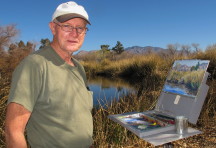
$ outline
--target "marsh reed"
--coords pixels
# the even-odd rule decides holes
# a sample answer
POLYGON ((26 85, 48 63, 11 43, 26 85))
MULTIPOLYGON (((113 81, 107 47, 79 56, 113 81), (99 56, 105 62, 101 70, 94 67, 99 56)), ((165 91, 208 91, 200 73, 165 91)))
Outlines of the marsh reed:
MULTIPOLYGON (((216 100, 215 102, 216 94, 216 79, 215 75, 216 59, 216 48, 204 52, 185 57, 176 56, 171 58, 165 58, 155 54, 132 57, 132 58, 118 60, 114 61, 106 59, 101 62, 91 61, 92 62, 84 61, 82 63, 87 71, 88 76, 92 76, 101 75, 107 77, 120 77, 137 86, 138 90, 138 94, 129 94, 129 95, 114 101, 111 104, 103 106, 102 105, 97 107, 92 110, 94 125, 94 144, 96 148, 130 148, 135 147, 139 148, 148 147, 155 147, 144 140, 139 138, 135 135, 118 124, 112 121, 108 117, 109 114, 117 114, 134 111, 141 111, 152 110, 155 106, 165 80, 174 60, 181 59, 203 59, 211 61, 209 66, 208 71, 211 74, 207 81, 207 83, 210 87, 198 121, 196 125, 189 125, 195 128, 201 130, 202 134, 174 142, 173 143, 175 147, 213 147, 216 143, 216 100)), ((4 130, 4 126, 6 103, 10 87, 11 71, 1 76, 0 87, 0 113, 1 117, 0 122, 0 148, 5 148, 4 130)))

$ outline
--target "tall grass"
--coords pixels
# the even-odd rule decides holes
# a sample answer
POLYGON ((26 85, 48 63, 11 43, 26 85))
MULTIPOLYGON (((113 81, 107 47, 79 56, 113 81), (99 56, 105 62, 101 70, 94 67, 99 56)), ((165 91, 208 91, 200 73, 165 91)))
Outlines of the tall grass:
MULTIPOLYGON (((215 128, 216 112, 216 82, 215 78, 216 74, 215 72, 216 62, 216 48, 210 49, 205 52, 201 52, 187 57, 182 57, 164 58, 161 56, 154 54, 133 57, 128 59, 124 59, 113 61, 106 59, 99 62, 95 61, 87 62, 82 62, 86 70, 88 76, 94 76, 99 75, 111 77, 121 77, 134 84, 137 84, 138 90, 138 94, 129 95, 118 100, 114 100, 111 104, 94 108, 92 112, 94 123, 94 144, 96 148, 104 148, 141 147, 154 147, 154 146, 133 134, 118 124, 112 121, 108 117, 108 115, 136 111, 144 111, 154 109, 158 96, 159 96, 168 73, 171 68, 173 61, 179 59, 189 59, 191 58, 196 59, 211 60, 208 70, 211 74, 207 82, 210 87, 208 94, 199 119, 197 125, 189 125, 204 132, 201 136, 195 137, 196 142, 192 142, 194 137, 172 143, 177 147, 194 147, 204 147, 208 137, 215 145, 214 136, 207 136, 207 134, 213 135, 215 131, 210 129, 215 128)), ((10 86, 10 72, 8 74, 2 77, 0 83, 0 113, 1 117, 0 126, 0 147, 5 147, 4 134, 4 124, 6 104, 10 86)))
MULTIPOLYGON (((149 91, 144 93, 140 98, 135 95, 130 95, 120 99, 120 100, 111 102, 111 105, 105 107, 101 106, 98 109, 94 108, 93 112, 94 126, 94 133, 95 147, 104 148, 117 147, 140 147, 138 148, 147 147, 155 147, 144 140, 139 138, 131 132, 126 129, 117 123, 109 119, 108 115, 125 113, 128 112, 132 112, 136 111, 141 112, 154 109, 155 105, 156 105, 157 99, 160 93, 159 89, 158 91, 149 91)), ((203 144, 202 140, 206 138, 206 135, 216 135, 214 130, 215 126, 216 112, 216 106, 215 97, 216 93, 215 89, 216 81, 210 83, 209 93, 204 104, 200 117, 198 121, 197 125, 189 125, 192 127, 207 133, 205 134, 196 136, 189 138, 184 141, 178 141, 172 143, 177 147, 205 147, 206 143, 208 143, 207 139, 203 144), (210 134, 209 128, 213 127, 210 134), (196 142, 192 143, 190 142, 191 140, 196 142), (195 138, 197 140, 192 139, 195 138), (188 146, 181 146, 186 145, 188 146), (196 138, 199 137, 199 139, 196 138)), ((213 147, 215 143, 211 144, 213 145, 208 145, 208 147, 213 147)), ((214 137, 210 137, 210 140, 214 140, 214 137)))
MULTIPOLYGON (((101 75, 104 71, 105 76, 119 76, 124 78, 132 83, 139 83, 141 95, 129 95, 117 101, 113 101, 110 105, 105 107, 101 106, 98 108, 94 108, 93 112, 94 122, 94 138, 96 147, 154 147, 154 146, 139 138, 123 127, 109 119, 107 115, 115 114, 119 114, 127 112, 138 111, 143 111, 150 110, 154 108, 163 85, 174 60, 179 58, 171 59, 164 59, 154 54, 150 56, 139 56, 119 61, 106 61, 100 69, 95 69, 94 73, 101 75), (112 75, 110 73, 111 71, 112 75)), ((214 101, 216 96, 216 82, 213 77, 210 77, 207 82, 210 88, 199 119, 197 125, 189 125, 204 132, 209 132, 209 128, 212 131, 211 127, 215 127, 216 111, 216 101, 214 101)), ((193 137, 181 141, 173 142, 174 146, 181 147, 183 143, 183 145, 187 145, 187 147, 203 147, 207 145, 210 147, 216 143, 213 138, 209 141, 210 144, 206 144, 209 139, 204 143, 202 141, 196 140, 196 136, 194 136, 196 142, 192 143, 189 141, 194 141, 193 137), (211 144, 212 139, 214 141, 212 145, 211 144)), ((210 60, 210 69, 215 63, 212 62, 214 56, 208 59, 209 53, 207 55, 203 53, 202 54, 198 53, 197 56, 193 55, 184 59, 201 59, 210 60)), ((200 77, 196 75, 198 74, 193 74, 197 77, 190 76, 186 76, 184 81, 192 83, 195 79, 200 77)), ((207 138, 204 133, 203 135, 199 137, 203 139, 207 138)), ((210 73, 215 71, 215 67, 209 71, 210 73)), ((86 68, 87 63, 83 63, 86 68)), ((215 134, 211 132, 213 135, 215 134)))
POLYGON ((109 106, 104 107, 100 106, 97 110, 96 107, 93 111, 94 125, 94 134, 95 146, 98 147, 125 147, 130 145, 132 147, 137 147, 135 146, 143 147, 150 146, 150 144, 142 140, 141 140, 136 136, 118 124, 108 119, 108 115, 117 114, 128 112, 139 111, 143 111, 147 110, 152 109, 155 104, 157 96, 158 96, 158 92, 148 92, 143 96, 138 98, 138 97, 134 95, 130 95, 121 99, 117 101, 113 101, 109 106), (151 99, 146 98, 151 96, 151 99))
POLYGON ((164 60, 159 56, 155 54, 153 54, 149 56, 135 56, 131 58, 118 61, 113 61, 106 59, 100 62, 85 62, 83 61, 82 63, 84 66, 88 75, 96 74, 100 75, 117 76, 124 76, 137 77, 141 77, 151 74, 159 72, 162 74, 161 72, 165 72, 162 70, 165 69, 169 68, 172 61, 166 61, 164 60))

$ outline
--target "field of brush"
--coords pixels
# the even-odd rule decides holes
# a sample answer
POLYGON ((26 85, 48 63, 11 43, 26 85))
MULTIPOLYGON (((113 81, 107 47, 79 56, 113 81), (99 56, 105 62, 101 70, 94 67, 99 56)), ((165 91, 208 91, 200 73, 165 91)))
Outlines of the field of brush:
MULTIPOLYGON (((154 147, 153 145, 139 138, 135 135, 118 124, 110 120, 107 116, 111 114, 117 114, 134 111, 144 111, 154 109, 155 106, 169 71, 174 61, 181 59, 193 59, 210 60, 210 64, 207 71, 210 73, 207 83, 209 90, 200 115, 196 125, 189 125, 189 126, 202 131, 204 133, 192 137, 172 142, 173 145, 177 147, 214 147, 216 144, 216 100, 215 102, 216 94, 216 48, 211 48, 208 50, 185 56, 180 56, 176 55, 165 57, 155 54, 151 54, 139 56, 135 56, 128 58, 123 58, 116 60, 111 60, 107 58, 100 61, 81 61, 85 68, 88 76, 89 77, 100 75, 106 77, 121 77, 133 84, 137 84, 139 90, 137 95, 132 94, 122 98, 117 101, 114 100, 111 104, 104 107, 100 106, 92 110, 94 125, 94 147, 101 147, 110 148, 123 147, 129 148, 136 147, 154 147)), ((1 116, 0 125, 0 147, 5 147, 4 126, 6 108, 6 104, 10 87, 12 69, 1 74, 0 83, 0 112, 1 116)))

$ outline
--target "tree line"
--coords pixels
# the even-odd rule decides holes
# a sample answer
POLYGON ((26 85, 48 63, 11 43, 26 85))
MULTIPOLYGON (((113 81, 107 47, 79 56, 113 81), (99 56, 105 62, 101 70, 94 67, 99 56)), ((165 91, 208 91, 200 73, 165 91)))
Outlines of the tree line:
MULTIPOLYGON (((18 42, 14 42, 14 39, 18 36, 20 32, 16 27, 16 25, 12 24, 10 25, 4 26, 0 26, 0 73, 2 74, 6 72, 7 71, 13 71, 13 70, 20 61, 26 56, 32 52, 35 51, 37 46, 40 45, 39 48, 41 48, 50 44, 50 40, 48 38, 44 39, 41 39, 40 43, 34 43, 29 41, 25 44, 22 40, 18 42)), ((82 56, 74 56, 81 60, 88 61, 95 60, 100 62, 108 59, 109 60, 117 60, 125 58, 129 58, 133 56, 133 55, 126 53, 123 44, 119 41, 117 41, 116 45, 110 49, 110 45, 104 44, 101 45, 99 50, 96 52, 82 56)), ((168 44, 166 49, 157 53, 158 54, 162 57, 167 58, 172 58, 178 56, 189 56, 195 53, 201 53, 203 52, 197 43, 194 43, 190 45, 181 45, 177 43, 173 44, 168 44)), ((147 51, 147 54, 152 54, 153 51, 150 46, 147 51)), ((207 49, 215 48, 216 44, 211 46, 207 47, 207 49)))

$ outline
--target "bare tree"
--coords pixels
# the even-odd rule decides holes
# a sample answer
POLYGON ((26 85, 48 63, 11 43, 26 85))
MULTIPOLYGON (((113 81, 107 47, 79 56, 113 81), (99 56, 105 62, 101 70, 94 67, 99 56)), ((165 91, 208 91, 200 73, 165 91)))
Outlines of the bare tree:
POLYGON ((200 52, 202 50, 199 48, 199 44, 197 43, 192 43, 192 47, 194 48, 196 53, 200 52))
POLYGON ((13 25, 9 25, 4 27, 0 26, 0 51, 4 50, 4 47, 8 47, 10 44, 14 36, 15 38, 16 34, 17 36, 19 32, 16 28, 16 25, 12 24, 13 25))
POLYGON ((209 45, 206 50, 206 51, 211 50, 216 50, 216 44, 212 44, 214 45, 209 45))
POLYGON ((177 43, 175 44, 168 44, 167 47, 169 54, 173 56, 176 54, 179 47, 179 44, 177 43))
POLYGON ((190 55, 191 51, 191 46, 187 45, 182 45, 181 48, 181 53, 182 55, 186 55, 186 56, 190 55))
POLYGON ((5 47, 9 47, 13 37, 14 37, 18 34, 18 30, 15 27, 15 25, 9 25, 7 26, 0 26, 0 72, 1 74, 5 72, 9 65, 8 64, 8 60, 7 62, 8 56, 8 55, 6 51, 5 52, 5 47))

